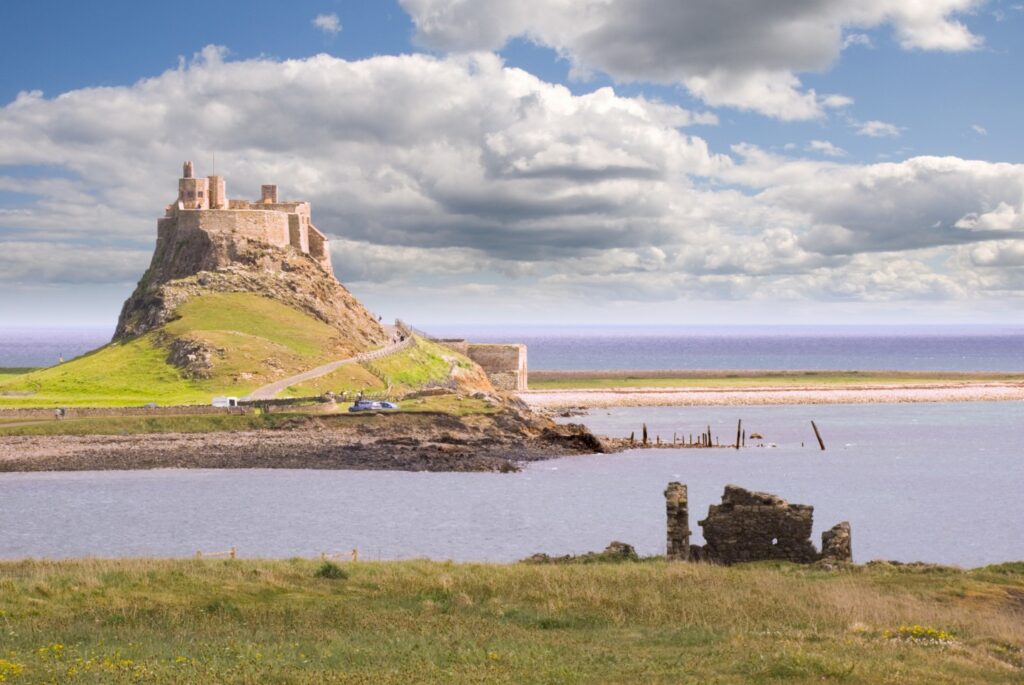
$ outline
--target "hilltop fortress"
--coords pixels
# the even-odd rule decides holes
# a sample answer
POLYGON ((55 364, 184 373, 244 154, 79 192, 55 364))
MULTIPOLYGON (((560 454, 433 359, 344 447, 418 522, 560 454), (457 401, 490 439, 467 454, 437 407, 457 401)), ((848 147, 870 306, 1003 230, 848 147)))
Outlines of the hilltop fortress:
POLYGON ((303 201, 278 202, 277 185, 261 185, 261 198, 257 201, 227 198, 225 179, 221 176, 195 177, 193 163, 187 160, 183 165, 183 174, 178 183, 178 196, 176 201, 166 207, 165 216, 158 220, 157 253, 165 245, 187 237, 188 233, 198 232, 235 239, 247 239, 280 248, 290 247, 310 256, 333 276, 327 237, 312 224, 310 203, 303 201))
POLYGON ((197 179, 192 161, 184 162, 176 199, 165 208, 164 216, 157 220, 157 238, 150 266, 123 307, 113 341, 127 340, 158 328, 174 318, 177 307, 185 301, 208 292, 247 292, 257 294, 305 311, 338 330, 339 338, 353 354, 384 345, 388 336, 381 324, 334 276, 327 238, 312 223, 309 201, 279 201, 276 185, 262 185, 259 200, 228 199, 224 177, 213 175, 197 179))
MULTIPOLYGON (((175 318, 177 307, 189 299, 210 292, 250 292, 296 307, 335 327, 348 350, 354 354, 383 346, 389 337, 382 324, 334 277, 327 238, 311 222, 311 203, 304 201, 279 201, 276 185, 262 185, 259 201, 228 199, 223 176, 196 177, 193 162, 185 161, 176 199, 157 221, 157 240, 150 266, 123 307, 113 341, 124 341, 159 328, 175 318)), ((479 363, 496 389, 525 390, 527 386, 526 345, 476 344, 461 340, 446 340, 442 343, 479 363)))

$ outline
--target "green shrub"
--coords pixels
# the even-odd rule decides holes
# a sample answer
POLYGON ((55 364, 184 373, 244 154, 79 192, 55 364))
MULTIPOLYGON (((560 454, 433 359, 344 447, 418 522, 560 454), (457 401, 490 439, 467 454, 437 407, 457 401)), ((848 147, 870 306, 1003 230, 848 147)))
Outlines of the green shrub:
POLYGON ((318 568, 314 574, 316 577, 330 579, 348 579, 348 573, 336 563, 329 561, 324 561, 318 568))

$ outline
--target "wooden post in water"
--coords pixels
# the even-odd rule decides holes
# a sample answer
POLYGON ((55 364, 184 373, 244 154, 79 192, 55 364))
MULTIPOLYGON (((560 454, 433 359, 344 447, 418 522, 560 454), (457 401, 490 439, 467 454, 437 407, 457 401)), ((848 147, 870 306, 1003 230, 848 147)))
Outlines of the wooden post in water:
POLYGON ((629 438, 630 444, 630 445, 634 445, 635 443, 635 431, 631 433, 629 438))
POLYGON ((648 430, 645 422, 642 426, 642 444, 647 447, 648 444, 648 430))
POLYGON ((738 421, 735 448, 738 450, 740 447, 741 441, 742 421, 740 418, 738 421))
POLYGON ((746 432, 744 428, 742 436, 742 443, 745 448, 746 436, 746 432))
POLYGON ((825 451, 826 448, 816 423, 812 419, 811 424, 819 444, 821 450, 825 451))

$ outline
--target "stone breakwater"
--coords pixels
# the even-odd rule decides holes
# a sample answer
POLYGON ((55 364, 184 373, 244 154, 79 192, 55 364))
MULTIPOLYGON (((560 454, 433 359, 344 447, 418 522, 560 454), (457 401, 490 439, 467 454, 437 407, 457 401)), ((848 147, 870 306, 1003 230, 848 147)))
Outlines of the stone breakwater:
POLYGON ((831 388, 813 387, 763 387, 738 389, 702 388, 673 389, 655 388, 549 390, 526 391, 518 393, 519 398, 533 409, 556 410, 570 407, 601 408, 628 406, 737 406, 791 404, 849 404, 927 402, 998 401, 1024 401, 1024 383, 1018 382, 984 382, 849 386, 831 388))

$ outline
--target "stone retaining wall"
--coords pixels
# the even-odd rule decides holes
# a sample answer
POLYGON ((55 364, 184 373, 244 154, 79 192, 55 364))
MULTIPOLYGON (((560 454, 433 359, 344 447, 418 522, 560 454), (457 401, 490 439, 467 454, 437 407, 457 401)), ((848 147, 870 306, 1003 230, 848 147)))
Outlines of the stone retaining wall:
MULTIPOLYGON (((65 418, 140 416, 204 415, 209 414, 243 414, 251 412, 252 408, 242 407, 236 407, 230 408, 201 405, 181 405, 149 408, 145 407, 65 407, 65 418)), ((0 418, 14 418, 27 420, 42 419, 54 419, 56 406, 49 408, 22 408, 0 409, 0 418)))

